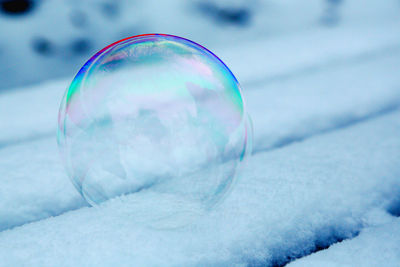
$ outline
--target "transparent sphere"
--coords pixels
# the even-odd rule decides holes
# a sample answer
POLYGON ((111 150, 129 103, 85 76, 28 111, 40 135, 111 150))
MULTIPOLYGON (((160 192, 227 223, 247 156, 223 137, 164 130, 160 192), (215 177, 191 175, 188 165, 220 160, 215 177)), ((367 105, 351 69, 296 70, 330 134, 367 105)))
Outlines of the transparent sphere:
POLYGON ((151 34, 131 37, 107 46, 87 61, 73 80, 62 101, 59 113, 58 142, 69 175, 75 187, 88 202, 93 205, 118 196, 140 204, 147 210, 167 217, 183 211, 196 212, 210 208, 229 191, 239 166, 251 149, 251 131, 239 84, 225 64, 207 49, 189 40, 175 36, 158 34, 151 34))

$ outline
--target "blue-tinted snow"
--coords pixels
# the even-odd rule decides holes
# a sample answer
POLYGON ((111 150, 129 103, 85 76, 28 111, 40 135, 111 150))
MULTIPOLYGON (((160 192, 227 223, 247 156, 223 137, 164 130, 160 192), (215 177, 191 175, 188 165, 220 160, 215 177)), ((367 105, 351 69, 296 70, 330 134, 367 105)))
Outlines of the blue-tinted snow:
MULTIPOLYGON (((399 107, 400 99, 400 76, 396 74, 400 64, 400 51, 393 51, 391 54, 349 63, 344 66, 327 70, 323 69, 294 78, 246 88, 244 93, 254 125, 254 152, 263 151, 284 145, 336 127, 341 127, 399 107), (373 73, 363 79, 358 79, 368 72, 373 73)), ((0 203, 0 229, 5 229, 28 222, 59 214, 65 211, 81 207, 84 203, 69 182, 59 160, 55 137, 55 131, 58 102, 67 83, 61 82, 44 84, 40 87, 0 96, 0 102, 4 103, 3 107, 9 106, 8 110, 14 110, 13 115, 3 119, 11 124, 4 128, 4 138, 3 149, 0 149, 0 167, 3 171, 4 178, 0 180, 0 189, 2 201, 0 203), (30 113, 22 106, 15 105, 15 103, 26 103, 30 108, 30 113), (20 135, 11 134, 18 126, 20 135), (28 120, 22 120, 27 116, 33 116, 28 120), (18 143, 19 139, 26 142, 18 143)), ((0 114, 10 114, 6 112, 0 114)))
POLYGON ((384 209, 396 199, 400 191, 400 159, 398 155, 400 148, 400 112, 396 111, 351 127, 315 137, 274 151, 259 153, 252 157, 238 184, 226 200, 212 212, 190 227, 174 230, 152 230, 135 223, 134 203, 127 197, 107 202, 97 208, 83 208, 55 217, 29 224, 0 233, 0 266, 86 266, 244 266, 249 263, 266 265, 286 262, 288 258, 301 256, 312 251, 318 246, 328 245, 336 240, 352 237, 361 230, 371 209, 384 209))
POLYGON ((362 231, 359 236, 351 240, 346 240, 332 246, 328 249, 311 255, 290 264, 287 267, 318 267, 322 266, 329 267, 374 267, 378 266, 393 267, 398 267, 400 263, 400 218, 389 218, 384 214, 378 214, 380 222, 379 225, 375 225, 367 228, 362 231))
MULTIPOLYGON (((298 78, 307 77, 314 72, 329 71, 356 64, 360 65, 381 58, 396 57, 400 51, 400 20, 387 23, 383 26, 363 27, 355 29, 347 27, 333 29, 317 30, 292 34, 286 36, 253 41, 245 41, 240 45, 236 44, 219 49, 216 52, 229 66, 242 84, 245 93, 253 89, 268 91, 278 87, 283 88, 282 81, 289 80, 293 85, 297 82, 298 78)), ((51 82, 45 82, 35 86, 25 87, 22 93, 20 89, 13 92, 0 94, 0 147, 20 141, 29 140, 54 134, 56 123, 58 106, 63 93, 73 78, 69 79, 51 82), (30 119, 25 119, 28 115, 30 119)), ((323 86, 337 80, 333 75, 328 73, 326 80, 312 81, 312 77, 305 87, 323 86)), ((375 69, 364 68, 364 73, 359 71, 354 77, 354 81, 359 80, 357 75, 363 76, 367 73, 374 75, 375 69)), ((389 66, 380 72, 390 71, 387 76, 391 75, 391 79, 397 79, 396 75, 392 75, 396 67, 389 66)), ((340 93, 335 90, 330 90, 335 97, 341 97, 340 93)), ((339 89, 348 91, 343 84, 339 89)), ((249 103, 248 107, 253 108, 253 104, 249 103)), ((379 75, 375 75, 378 79, 382 79, 379 75)), ((355 88, 360 91, 364 89, 355 88)), ((381 64, 384 68, 386 64, 381 64)))
MULTIPOLYGON (((7 63, 0 66, 0 189, 0 266, 102 266, 228 266, 279 265, 346 238, 355 238, 293 263, 302 266, 325 266, 343 264, 366 266, 395 266, 399 261, 399 237, 398 221, 385 212, 399 216, 400 90, 400 18, 398 1, 312 1, 301 3, 220 0, 208 2, 208 11, 194 0, 183 5, 178 1, 152 2, 131 6, 129 1, 120 1, 124 7, 116 20, 109 21, 94 11, 88 18, 98 22, 83 30, 69 24, 69 7, 55 8, 69 3, 44 1, 42 7, 20 21, 0 15, 0 34, 7 28, 7 39, 0 39, 0 60, 7 63), (134 223, 136 215, 128 197, 111 201, 97 208, 89 208, 71 185, 59 160, 55 137, 57 110, 62 95, 76 70, 90 54, 89 50, 77 56, 68 55, 73 41, 82 39, 78 32, 91 36, 91 49, 97 50, 120 35, 141 33, 146 32, 163 32, 185 36, 207 46, 225 61, 242 83, 247 103, 254 122, 256 155, 252 158, 233 192, 222 205, 190 227, 173 231, 154 231, 134 223), (39 28, 51 42, 58 52, 47 58, 33 53, 30 47, 25 47, 38 33, 39 28), (58 76, 68 74, 70 78, 12 89, 10 85, 24 84, 58 76), (232 14, 244 8, 251 14, 246 25, 232 20, 232 14), (58 31, 51 31, 52 25, 41 19, 48 10, 58 31), (226 21, 214 17, 222 9, 226 21)), ((89 3, 83 2, 75 7, 83 7, 89 3)))

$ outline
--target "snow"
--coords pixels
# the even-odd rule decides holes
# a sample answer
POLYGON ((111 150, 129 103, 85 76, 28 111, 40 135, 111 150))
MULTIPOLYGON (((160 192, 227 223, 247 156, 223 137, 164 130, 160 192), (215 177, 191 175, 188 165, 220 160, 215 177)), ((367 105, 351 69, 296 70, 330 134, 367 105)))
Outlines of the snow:
MULTIPOLYGON (((289 262, 289 266, 383 266, 398 266, 400 251, 400 197, 400 137, 400 77, 398 73, 400 63, 400 22, 398 1, 344 1, 339 5, 340 21, 336 26, 321 26, 320 21, 329 2, 313 0, 308 3, 287 3, 279 1, 218 1, 217 8, 247 8, 252 14, 249 26, 240 26, 218 21, 211 12, 203 15, 192 10, 199 2, 189 1, 184 5, 176 0, 156 6, 153 1, 132 6, 121 0, 121 16, 113 22, 98 18, 97 10, 87 15, 89 20, 97 18, 98 25, 91 25, 77 33, 67 21, 68 7, 60 12, 56 7, 61 4, 46 2, 30 17, 26 17, 19 22, 0 14, 0 32, 7 28, 8 38, 0 39, 0 58, 4 63, 0 70, 0 266, 281 266, 289 262), (141 211, 132 195, 109 201, 97 207, 89 207, 72 186, 60 161, 55 138, 59 101, 77 69, 90 54, 69 55, 69 44, 83 34, 90 37, 96 47, 115 39, 111 33, 120 34, 136 27, 148 32, 165 32, 184 36, 207 46, 228 65, 241 82, 246 102, 254 124, 254 153, 228 198, 214 210, 186 228, 162 230, 146 227, 140 223, 141 211), (40 28, 61 53, 48 58, 33 54, 27 46, 40 28), (39 18, 52 9, 52 17, 59 28, 59 32, 50 32, 51 25, 39 18), (153 16, 147 25, 140 16, 153 16), (49 80, 67 74, 63 79, 49 80)), ((83 9, 87 2, 75 6, 83 9)))
MULTIPOLYGON (((245 88, 244 93, 254 125, 254 151, 260 151, 284 145, 336 127, 340 127, 397 108, 400 102, 400 78, 397 74, 400 58, 400 51, 394 51, 388 55, 384 54, 376 58, 368 58, 353 62, 339 68, 317 70, 309 74, 304 74, 299 77, 272 82, 265 85, 245 88), (361 80, 357 78, 367 73, 373 73, 361 80)), ((0 102, 7 112, 0 112, 3 121, 1 134, 3 149, 0 149, 0 164, 4 178, 0 180, 0 216, 0 229, 6 229, 29 222, 60 214, 68 210, 81 207, 85 204, 70 183, 59 159, 55 137, 56 116, 60 99, 67 85, 66 81, 48 83, 35 88, 18 91, 0 96, 0 102), (35 156, 28 160, 29 154, 35 156), (24 103, 24 105, 15 105, 15 103, 24 103), (23 118, 30 116, 29 121, 23 118)))
POLYGON ((387 208, 397 197, 400 191, 400 160, 398 153, 400 146, 398 135, 400 128, 400 112, 396 111, 351 127, 324 134, 274 151, 259 153, 252 157, 238 184, 225 201, 212 212, 190 227, 173 230, 157 230, 145 227, 135 221, 135 205, 130 197, 116 199, 94 208, 83 208, 54 217, 0 233, 0 266, 22 265, 68 266, 85 265, 108 266, 112 265, 165 266, 242 266, 249 263, 270 265, 286 262, 288 258, 301 256, 314 250, 316 246, 324 246, 333 241, 354 236, 361 230, 370 210, 387 208))
POLYGON ((0 94, 0 147, 21 142, 44 137, 54 136, 57 123, 58 110, 64 91, 67 89, 68 81, 57 81, 55 82, 44 82, 38 86, 34 86, 15 91, 5 94, 0 94))
POLYGON ((343 267, 347 266, 358 267, 367 267, 382 266, 395 267, 399 265, 400 261, 400 218, 386 218, 389 215, 379 214, 379 218, 385 218, 386 222, 382 222, 379 226, 369 227, 365 229, 355 238, 351 240, 346 240, 332 246, 327 250, 316 253, 294 262, 287 267, 298 267, 302 266, 313 267, 319 266, 334 267, 338 266, 343 267))
MULTIPOLYGON (((249 42, 289 33, 298 33, 323 26, 320 20, 324 17, 330 1, 312 0, 306 4, 294 2, 246 0, 225 1, 175 0, 164 1, 150 0, 141 2, 129 0, 109 0, 65 1, 33 1, 35 7, 28 13, 15 17, 4 14, 0 8, 0 36, 8 36, 0 41, 0 60, 8 64, 0 64, 0 90, 18 87, 40 82, 46 79, 73 75, 85 59, 108 44, 123 37, 152 32, 168 33, 186 37, 202 44, 214 51, 218 52, 231 45, 242 43, 244 39, 249 42), (249 13, 249 19, 247 24, 218 17, 217 8, 227 11, 231 9, 249 13), (207 1, 216 12, 201 12, 200 5, 207 1), (39 42, 44 42, 49 47, 41 52, 34 45, 39 42), (73 21, 74 16, 83 17, 84 24, 76 25, 73 21), (106 12, 105 5, 114 7, 115 13, 106 12), (81 49, 74 48, 80 43, 84 44, 81 49)), ((353 0, 341 2, 337 8, 340 13, 340 25, 364 26, 372 28, 390 29, 384 24, 398 18, 398 0, 376 1, 353 0)), ((380 42, 378 37, 376 42, 380 42)), ((295 51, 295 46, 291 47, 295 51)))
MULTIPOLYGON (((313 31, 276 38, 241 43, 247 48, 242 50, 242 46, 231 46, 216 52, 233 71, 243 86, 245 93, 253 89, 260 89, 280 91, 289 85, 279 83, 288 80, 293 91, 298 77, 302 77, 317 72, 335 69, 344 66, 364 63, 382 57, 398 56, 400 49, 399 28, 396 23, 391 22, 382 31, 381 27, 360 28, 356 31, 346 28, 313 31), (352 40, 351 45, 346 45, 348 39, 352 40), (314 42, 314 46, 310 47, 310 42, 314 42), (250 54, 246 51, 256 51, 250 54)), ((22 91, 17 90, 6 94, 0 94, 0 147, 10 143, 54 135, 57 117, 57 111, 62 95, 72 79, 41 83, 37 85, 26 88, 22 91), (26 120, 26 115, 35 119, 26 120)), ((385 86, 393 87, 389 83, 396 79, 395 75, 390 76, 396 70, 385 66, 383 61, 377 68, 382 69, 379 74, 389 71, 387 75, 390 79, 385 86)), ((249 107, 252 108, 252 97, 259 101, 259 97, 250 93, 246 97, 249 107)), ((308 80, 303 83, 306 90, 313 87, 315 82, 308 80)), ((366 72, 373 71, 365 67, 353 75, 364 75, 362 71, 366 72)), ((378 75, 374 75, 374 84, 383 79, 378 75)), ((340 82, 326 74, 325 80, 340 82)), ((328 81, 320 79, 317 86, 323 86, 328 81)), ((346 83, 341 83, 339 89, 346 90, 346 83)), ((342 96, 334 90, 329 90, 336 97, 342 96)), ((388 63, 394 65, 396 61, 388 63)), ((353 82, 357 82, 356 76, 353 82)), ((378 90, 376 87, 371 90, 378 90)), ((383 90, 390 90, 390 87, 383 90)), ((351 79, 350 75, 347 79, 351 79)))
POLYGON ((398 29, 400 25, 396 20, 380 25, 372 25, 368 27, 340 27, 332 29, 314 29, 277 37, 252 40, 244 40, 227 47, 216 47, 213 51, 229 66, 240 82, 244 85, 244 89, 254 85, 261 86, 266 83, 302 75, 317 70, 335 67, 367 58, 375 57, 384 54, 390 54, 391 50, 398 51, 399 47, 398 29))

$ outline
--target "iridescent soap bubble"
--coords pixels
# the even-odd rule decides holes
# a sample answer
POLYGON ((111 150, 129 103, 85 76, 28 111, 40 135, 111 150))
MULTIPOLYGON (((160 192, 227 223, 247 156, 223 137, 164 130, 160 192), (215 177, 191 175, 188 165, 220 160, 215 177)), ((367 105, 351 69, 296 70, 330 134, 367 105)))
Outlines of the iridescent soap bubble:
POLYGON ((191 214, 197 214, 214 206, 231 188, 240 165, 251 149, 251 129, 238 82, 226 65, 209 50, 189 40, 175 36, 159 34, 149 34, 127 38, 107 46, 88 60, 73 80, 62 101, 59 113, 58 142, 69 176, 79 193, 92 205, 118 196, 126 202, 133 204, 132 213, 137 209, 138 217, 160 220, 180 215, 186 217, 191 214))

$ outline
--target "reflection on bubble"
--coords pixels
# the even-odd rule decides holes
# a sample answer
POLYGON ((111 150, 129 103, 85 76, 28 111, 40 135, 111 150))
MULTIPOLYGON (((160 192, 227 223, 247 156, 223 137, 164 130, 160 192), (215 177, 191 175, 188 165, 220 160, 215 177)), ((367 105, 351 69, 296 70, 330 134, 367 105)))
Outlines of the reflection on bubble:
POLYGON ((78 73, 65 94, 60 107, 58 135, 59 146, 70 177, 76 188, 89 203, 93 205, 117 196, 136 205, 137 217, 159 220, 176 217, 190 217, 214 206, 229 190, 239 166, 252 147, 249 123, 238 82, 223 62, 205 48, 191 41, 175 36, 156 34, 149 34, 124 39, 101 50, 88 61, 78 73))

